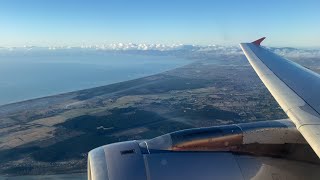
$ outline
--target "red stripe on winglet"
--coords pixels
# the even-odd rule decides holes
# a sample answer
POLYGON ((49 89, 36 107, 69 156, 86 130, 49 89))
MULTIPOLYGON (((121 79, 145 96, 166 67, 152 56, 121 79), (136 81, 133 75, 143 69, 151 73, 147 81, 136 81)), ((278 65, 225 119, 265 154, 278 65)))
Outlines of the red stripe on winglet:
POLYGON ((261 42, 267 37, 263 37, 257 40, 252 42, 254 44, 258 46, 260 46, 261 42))

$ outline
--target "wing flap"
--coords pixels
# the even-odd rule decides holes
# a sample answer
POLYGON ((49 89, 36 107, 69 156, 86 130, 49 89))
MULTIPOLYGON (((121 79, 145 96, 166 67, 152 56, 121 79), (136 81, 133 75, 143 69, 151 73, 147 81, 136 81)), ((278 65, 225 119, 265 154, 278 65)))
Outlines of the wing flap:
POLYGON ((317 74, 295 63, 280 57, 255 43, 241 43, 240 45, 244 53, 251 65, 267 88, 288 116, 293 121, 297 128, 301 133, 319 157, 320 157, 320 97, 317 92, 320 92, 320 76, 317 74))

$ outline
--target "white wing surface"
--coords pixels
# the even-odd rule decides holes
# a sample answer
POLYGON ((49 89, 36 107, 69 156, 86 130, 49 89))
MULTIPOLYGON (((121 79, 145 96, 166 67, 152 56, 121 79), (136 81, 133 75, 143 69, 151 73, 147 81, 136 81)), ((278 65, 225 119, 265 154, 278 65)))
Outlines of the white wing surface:
POLYGON ((279 56, 260 46, 260 43, 265 39, 262 38, 251 43, 241 43, 240 45, 246 57, 262 81, 273 96, 288 116, 293 122, 309 144, 320 158, 320 75, 298 64, 279 56))

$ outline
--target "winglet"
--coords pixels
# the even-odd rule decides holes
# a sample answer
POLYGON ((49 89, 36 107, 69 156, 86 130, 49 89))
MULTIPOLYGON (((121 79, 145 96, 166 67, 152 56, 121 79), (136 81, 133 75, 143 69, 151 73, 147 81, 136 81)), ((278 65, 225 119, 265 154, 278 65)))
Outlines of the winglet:
POLYGON ((258 46, 260 46, 261 42, 267 37, 263 37, 257 40, 252 42, 254 44, 258 46))

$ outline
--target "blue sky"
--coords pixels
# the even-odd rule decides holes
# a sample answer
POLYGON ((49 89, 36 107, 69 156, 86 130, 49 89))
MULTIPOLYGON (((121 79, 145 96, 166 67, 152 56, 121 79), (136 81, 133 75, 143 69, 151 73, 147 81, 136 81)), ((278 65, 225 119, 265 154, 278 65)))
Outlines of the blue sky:
POLYGON ((219 1, 211 0, 147 0, 39 0, 0 0, 0 46, 21 46, 26 45, 47 46, 62 45, 79 46, 85 44, 105 44, 122 42, 127 43, 163 43, 168 44, 177 43, 206 45, 207 44, 236 45, 240 42, 253 40, 262 36, 267 36, 266 45, 277 46, 308 47, 320 47, 320 1, 270 0, 223 0, 219 1))

